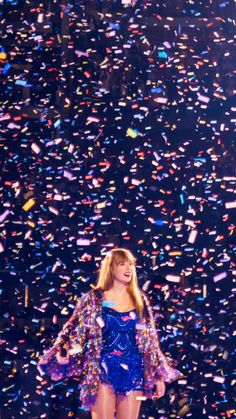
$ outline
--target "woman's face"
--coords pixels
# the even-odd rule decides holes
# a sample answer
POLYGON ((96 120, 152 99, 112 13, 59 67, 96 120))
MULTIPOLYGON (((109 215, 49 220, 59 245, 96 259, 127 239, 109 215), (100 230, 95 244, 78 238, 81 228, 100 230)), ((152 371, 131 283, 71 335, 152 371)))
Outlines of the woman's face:
POLYGON ((127 260, 122 262, 121 262, 116 265, 115 266, 113 270, 113 280, 117 280, 117 281, 125 284, 130 282, 133 274, 135 270, 135 264, 133 261, 127 260))

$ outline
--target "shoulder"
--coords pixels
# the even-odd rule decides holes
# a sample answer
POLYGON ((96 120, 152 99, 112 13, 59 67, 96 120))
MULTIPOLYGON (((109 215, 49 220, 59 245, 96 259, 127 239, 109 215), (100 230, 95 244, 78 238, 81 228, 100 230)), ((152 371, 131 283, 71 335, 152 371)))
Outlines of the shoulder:
POLYGON ((140 295, 142 299, 143 303, 143 314, 145 318, 149 319, 150 317, 151 307, 150 298, 148 294, 141 289, 139 289, 140 295))
POLYGON ((152 314, 153 310, 153 297, 142 290, 141 293, 145 308, 145 311, 152 314))
POLYGON ((99 290, 94 289, 90 289, 92 290, 87 291, 77 298, 77 304, 81 305, 85 305, 90 302, 94 300, 99 294, 99 290))

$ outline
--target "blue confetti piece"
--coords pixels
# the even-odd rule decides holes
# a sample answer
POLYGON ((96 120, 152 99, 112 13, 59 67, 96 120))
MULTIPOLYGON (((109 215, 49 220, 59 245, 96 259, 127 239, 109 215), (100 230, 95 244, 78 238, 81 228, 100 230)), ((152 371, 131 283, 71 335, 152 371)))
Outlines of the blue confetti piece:
POLYGON ((164 221, 161 219, 157 219, 159 220, 156 220, 155 224, 160 226, 164 225, 164 221))
POLYGON ((107 307, 114 307, 115 306, 115 302, 113 301, 103 301, 102 304, 102 306, 107 307))
POLYGON ((28 84, 26 80, 18 80, 14 83, 17 85, 21 85, 25 87, 32 87, 32 85, 28 84))
POLYGON ((163 89, 159 87, 157 88, 153 88, 151 89, 151 93, 159 93, 163 91, 163 89))
POLYGON ((7 74, 8 70, 11 68, 11 64, 7 63, 3 68, 2 72, 4 75, 7 74))
POLYGON ((184 195, 182 194, 181 193, 180 198, 181 204, 184 204, 185 200, 184 202, 184 195))
POLYGON ((54 124, 55 129, 56 128, 60 125, 61 121, 59 118, 54 124))
POLYGON ((158 53, 158 57, 161 58, 168 58, 168 54, 164 51, 159 51, 158 53))
POLYGON ((194 161, 206 162, 206 158, 194 158, 194 161))
POLYGON ((118 24, 117 24, 110 22, 109 24, 109 28, 110 27, 113 29, 119 30, 120 29, 120 25, 118 24))

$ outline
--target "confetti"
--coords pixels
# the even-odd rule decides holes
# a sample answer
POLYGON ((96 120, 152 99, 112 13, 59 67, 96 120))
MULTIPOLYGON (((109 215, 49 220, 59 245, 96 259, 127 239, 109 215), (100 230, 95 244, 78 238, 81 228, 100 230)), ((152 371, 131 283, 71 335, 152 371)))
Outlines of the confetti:
POLYGON ((214 282, 217 282, 227 277, 227 273, 225 272, 221 272, 223 273, 218 274, 213 277, 214 282))
POLYGON ((176 283, 180 282, 180 276, 174 275, 167 275, 166 278, 167 281, 174 282, 176 283))
MULTIPOLYGON (((157 329, 165 352, 178 362, 186 377, 168 386, 166 395, 151 406, 148 400, 142 407, 142 417, 178 417, 219 419, 235 417, 233 354, 233 303, 235 292, 235 151, 235 34, 235 2, 164 1, 159 2, 128 0, 117 2, 91 2, 64 4, 58 8, 55 1, 48 8, 28 2, 26 7, 17 0, 6 0, 1 7, 0 88, 1 173, 0 244, 0 289, 3 325, 0 343, 3 361, 1 370, 2 396, 2 417, 49 417, 59 413, 63 416, 79 416, 79 407, 74 408, 74 400, 79 400, 79 381, 77 376, 66 383, 60 380, 49 383, 43 372, 35 368, 39 356, 50 344, 74 308, 77 296, 93 287, 102 257, 111 249, 118 246, 132 248, 137 258, 137 274, 139 286, 152 298, 157 329)), ((104 327, 102 319, 96 319, 100 327, 104 327)), ((75 346, 70 349, 74 355, 79 348, 75 346)), ((137 325, 144 333, 146 325, 137 325)))

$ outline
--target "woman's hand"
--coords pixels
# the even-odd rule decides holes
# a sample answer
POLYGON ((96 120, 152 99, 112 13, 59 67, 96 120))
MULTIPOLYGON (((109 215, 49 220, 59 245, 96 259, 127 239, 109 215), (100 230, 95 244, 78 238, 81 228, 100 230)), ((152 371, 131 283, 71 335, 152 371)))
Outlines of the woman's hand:
MULTIPOLYGON (((57 347, 57 350, 55 354, 57 360, 59 364, 64 365, 69 363, 70 359, 69 348, 67 344, 64 344, 63 348, 59 347, 57 347), (61 351, 65 352, 65 356, 62 356, 61 351)), ((48 362, 47 356, 40 355, 37 365, 39 366, 45 364, 49 363, 48 362)))
POLYGON ((66 344, 65 343, 62 349, 65 351, 66 351, 66 356, 62 356, 61 354, 61 350, 56 353, 56 357, 59 364, 63 365, 68 364, 70 360, 69 349, 68 345, 66 344))
POLYGON ((161 380, 157 380, 156 383, 156 389, 153 395, 153 398, 160 398, 164 396, 165 392, 165 382, 161 380))
POLYGON ((48 359, 47 361, 44 357, 43 359, 43 356, 40 356, 38 361, 37 365, 46 364, 48 363, 48 359))

